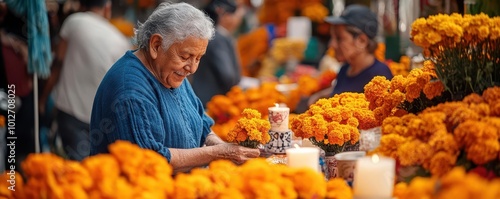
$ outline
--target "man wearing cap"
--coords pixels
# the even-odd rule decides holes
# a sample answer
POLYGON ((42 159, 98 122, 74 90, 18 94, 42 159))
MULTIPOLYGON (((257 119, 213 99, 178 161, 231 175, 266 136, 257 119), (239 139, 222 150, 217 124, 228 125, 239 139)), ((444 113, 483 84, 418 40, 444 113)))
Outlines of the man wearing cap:
POLYGON ((376 76, 384 76, 388 79, 392 79, 393 75, 387 65, 377 60, 374 55, 377 45, 375 38, 377 36, 378 26, 377 16, 367 7, 360 5, 349 5, 339 17, 329 17, 324 20, 332 25, 330 28, 331 38, 329 46, 335 50, 335 58, 340 62, 344 62, 339 72, 335 83, 329 88, 314 94, 309 100, 309 104, 314 103, 317 99, 325 97, 330 97, 336 94, 347 92, 351 92, 364 93, 364 86, 376 76))

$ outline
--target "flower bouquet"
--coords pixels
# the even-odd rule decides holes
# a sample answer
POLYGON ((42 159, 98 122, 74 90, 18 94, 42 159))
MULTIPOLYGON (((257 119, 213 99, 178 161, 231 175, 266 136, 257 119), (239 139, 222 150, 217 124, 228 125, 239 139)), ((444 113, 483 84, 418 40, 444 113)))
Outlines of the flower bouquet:
POLYGON ((500 17, 494 17, 490 18, 486 14, 472 15, 467 14, 463 16, 459 14, 446 15, 441 14, 419 19, 413 21, 411 34, 413 42, 424 49, 424 54, 426 58, 434 62, 437 76, 440 81, 443 82, 446 92, 448 92, 450 100, 460 100, 467 95, 473 93, 481 94, 486 88, 500 84, 500 17))
POLYGON ((399 117, 389 117, 384 120, 381 127, 383 135, 379 146, 374 152, 395 158, 402 168, 407 167, 417 167, 419 171, 400 180, 408 181, 416 176, 442 176, 456 166, 461 166, 470 171, 485 169, 487 175, 500 176, 499 156, 500 152, 500 87, 492 87, 485 90, 482 96, 474 94, 465 97, 462 101, 442 103, 436 106, 427 108, 418 115, 410 114, 399 117))
POLYGON ((237 121, 233 129, 231 129, 227 136, 227 140, 230 142, 234 142, 242 146, 253 148, 257 148, 259 144, 265 144, 270 141, 270 136, 268 132, 271 127, 269 121, 261 118, 261 114, 257 110, 251 109, 244 109, 242 113, 242 117, 237 121))
POLYGON ((299 115, 291 120, 291 128, 297 137, 308 138, 314 144, 322 149, 327 153, 334 154, 344 151, 346 147, 357 144, 359 140, 359 129, 367 129, 375 127, 379 125, 379 121, 376 120, 372 111, 368 109, 368 103, 363 94, 353 93, 342 93, 328 99, 320 99, 314 104, 304 113, 299 115))

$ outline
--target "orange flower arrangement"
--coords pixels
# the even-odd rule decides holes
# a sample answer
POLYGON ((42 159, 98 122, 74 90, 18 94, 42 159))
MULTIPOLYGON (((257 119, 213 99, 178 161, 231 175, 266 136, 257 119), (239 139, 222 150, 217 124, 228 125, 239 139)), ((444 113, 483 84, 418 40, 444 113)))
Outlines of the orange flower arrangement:
POLYGON ((186 198, 238 198, 242 199, 261 198, 311 198, 348 199, 352 198, 352 189, 341 179, 333 179, 327 182, 322 174, 308 168, 292 168, 282 165, 272 165, 262 158, 252 159, 239 166, 227 160, 212 161, 207 168, 195 168, 189 173, 179 173, 172 179, 172 169, 164 157, 154 152, 123 141, 119 141, 109 147, 111 154, 104 154, 88 157, 82 163, 64 160, 52 154, 32 154, 22 163, 28 177, 25 183, 20 175, 16 175, 16 192, 6 189, 9 177, 8 173, 0 174, 0 183, 4 188, 0 190, 0 197, 12 199, 26 199, 49 198, 53 199, 78 198, 118 198, 122 199, 163 198, 181 199, 186 198))
POLYGON ((382 76, 378 76, 371 80, 364 88, 366 97, 370 104, 370 108, 374 111, 376 119, 381 120, 396 113, 399 109, 403 109, 409 112, 415 113, 419 112, 428 106, 429 101, 440 95, 444 90, 443 84, 439 81, 434 80, 436 75, 431 61, 425 61, 423 69, 413 69, 406 78, 400 75, 395 76, 391 81, 382 76))
MULTIPOLYGON (((54 199, 73 198, 166 198, 173 193, 172 169, 165 158, 152 150, 142 149, 137 146, 125 141, 118 141, 109 147, 110 154, 102 154, 89 157, 80 162, 65 160, 53 154, 30 154, 22 164, 22 168, 27 178, 26 182, 23 182, 21 177, 16 178, 16 191, 13 197, 8 197, 21 199, 28 198, 52 198, 54 199)), ((0 196, 8 196, 0 191, 0 196)))
POLYGON ((497 96, 500 92, 500 87, 492 87, 484 91, 483 97, 473 93, 460 102, 447 102, 426 109, 418 115, 410 114, 400 117, 388 117, 383 122, 381 128, 383 134, 379 147, 374 152, 393 157, 403 166, 420 166, 432 175, 441 176, 457 165, 465 166, 468 170, 478 166, 483 166, 490 170, 495 170, 498 176, 500 172, 495 166, 499 162, 500 144, 500 117, 491 111, 497 104, 487 104, 498 99, 489 99, 489 96, 497 96))
POLYGON ((328 99, 320 99, 314 104, 304 113, 299 115, 291 120, 291 129, 297 137, 309 138, 313 144, 318 146, 327 152, 337 153, 343 151, 344 147, 348 145, 353 145, 357 143, 359 139, 359 129, 368 129, 379 125, 379 123, 375 118, 372 111, 368 109, 368 103, 363 94, 353 93, 342 93, 328 99))
POLYGON ((252 148, 256 148, 260 144, 267 144, 270 140, 270 136, 268 132, 271 127, 268 120, 261 119, 261 114, 257 111, 253 109, 244 109, 241 115, 242 116, 237 122, 233 128, 228 134, 226 139, 230 142, 234 142, 242 146, 252 148))
POLYGON ((438 199, 461 198, 497 198, 500 194, 500 179, 489 181, 481 177, 474 173, 468 173, 461 167, 456 167, 439 178, 423 178, 421 177, 413 179, 410 183, 399 183, 395 186, 393 194, 394 198, 405 199, 410 199, 431 198, 438 199))
POLYGON ((483 13, 476 15, 462 15, 455 13, 450 15, 439 14, 426 18, 419 18, 413 22, 411 30, 412 41, 417 45, 424 49, 424 53, 427 58, 435 61, 437 76, 444 84, 446 91, 450 93, 452 100, 460 100, 465 96, 472 93, 481 93, 484 89, 500 84, 500 55, 498 47, 500 44, 500 17, 490 17, 483 13))

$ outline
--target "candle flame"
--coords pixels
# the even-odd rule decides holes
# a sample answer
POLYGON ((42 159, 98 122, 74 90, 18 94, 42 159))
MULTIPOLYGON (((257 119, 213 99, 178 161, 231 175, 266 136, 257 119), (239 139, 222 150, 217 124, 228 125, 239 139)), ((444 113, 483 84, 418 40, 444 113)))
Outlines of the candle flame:
POLYGON ((375 154, 375 155, 372 156, 372 162, 374 163, 378 163, 379 161, 379 156, 375 154))
POLYGON ((299 148, 301 147, 299 145, 295 143, 294 146, 294 147, 298 149, 299 148))
POLYGON ((279 107, 281 106, 277 103, 275 103, 275 107, 279 107))

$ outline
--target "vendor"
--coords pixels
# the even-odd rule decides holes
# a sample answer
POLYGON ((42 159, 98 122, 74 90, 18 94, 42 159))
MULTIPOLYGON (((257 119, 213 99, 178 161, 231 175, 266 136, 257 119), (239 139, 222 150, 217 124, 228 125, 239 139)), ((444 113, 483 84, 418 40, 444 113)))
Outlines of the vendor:
POLYGON ((309 104, 315 103, 318 99, 328 97, 345 92, 352 92, 363 93, 365 85, 371 81, 376 76, 384 76, 388 79, 392 79, 393 76, 388 66, 376 59, 374 53, 377 47, 377 43, 375 40, 377 33, 379 24, 376 15, 367 7, 355 4, 347 7, 339 17, 328 17, 325 21, 331 24, 331 39, 329 44, 335 51, 335 58, 340 62, 344 63, 337 75, 336 81, 331 87, 314 94, 309 98, 309 104))
POLYGON ((228 159, 238 164, 242 163, 251 158, 259 157, 259 150, 239 146, 222 141, 210 128, 214 124, 213 120, 204 113, 203 105, 192 89, 186 77, 196 72, 201 57, 205 54, 208 42, 214 35, 214 27, 211 20, 201 11, 186 3, 171 4, 162 2, 143 24, 139 24, 136 34, 137 50, 129 51, 113 65, 102 81, 95 96, 92 113, 90 138, 91 148, 91 155, 108 152, 107 146, 117 140, 127 140, 144 148, 152 149, 166 157, 173 168, 174 172, 187 171, 195 167, 203 166, 217 159, 228 159))

